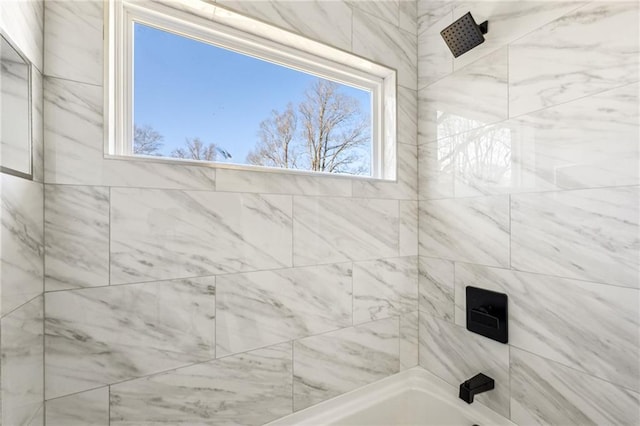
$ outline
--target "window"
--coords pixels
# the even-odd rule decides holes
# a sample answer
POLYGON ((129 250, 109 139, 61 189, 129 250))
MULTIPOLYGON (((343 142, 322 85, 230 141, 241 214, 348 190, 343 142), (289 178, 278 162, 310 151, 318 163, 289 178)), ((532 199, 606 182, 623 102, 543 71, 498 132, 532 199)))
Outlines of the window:
POLYGON ((369 176, 395 179, 395 73, 389 69, 354 56, 235 14, 210 4, 200 5, 208 19, 154 3, 129 3, 125 1, 110 3, 109 69, 107 119, 109 131, 106 147, 107 155, 211 163, 218 167, 264 167, 306 171, 369 176))

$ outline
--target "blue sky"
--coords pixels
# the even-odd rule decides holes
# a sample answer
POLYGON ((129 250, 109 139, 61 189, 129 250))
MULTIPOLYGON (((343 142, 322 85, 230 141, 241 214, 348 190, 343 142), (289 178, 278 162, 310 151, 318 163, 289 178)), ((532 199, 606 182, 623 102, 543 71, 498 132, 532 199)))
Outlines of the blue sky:
MULTIPOLYGON (((169 155, 172 150, 184 143, 185 138, 200 137, 205 143, 214 143, 230 152, 233 157, 230 162, 243 163, 248 152, 255 145, 260 122, 269 116, 272 109, 283 111, 289 102, 297 103, 303 99, 304 92, 317 77, 246 56, 190 39, 135 23, 134 58, 135 62, 134 87, 134 123, 139 126, 149 125, 164 136, 163 155, 169 155)), ((363 111, 368 111, 370 99, 368 92, 343 85, 341 91, 358 99, 361 103, 363 111)))

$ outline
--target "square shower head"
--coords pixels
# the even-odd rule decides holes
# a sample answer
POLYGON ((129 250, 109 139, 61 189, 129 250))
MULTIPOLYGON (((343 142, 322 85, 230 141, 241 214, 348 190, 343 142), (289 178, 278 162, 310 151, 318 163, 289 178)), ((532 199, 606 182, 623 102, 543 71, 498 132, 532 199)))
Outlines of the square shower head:
POLYGON ((455 57, 458 57, 485 41, 483 34, 487 34, 488 22, 486 21, 479 25, 475 21, 470 12, 469 12, 441 31, 441 35, 455 57))

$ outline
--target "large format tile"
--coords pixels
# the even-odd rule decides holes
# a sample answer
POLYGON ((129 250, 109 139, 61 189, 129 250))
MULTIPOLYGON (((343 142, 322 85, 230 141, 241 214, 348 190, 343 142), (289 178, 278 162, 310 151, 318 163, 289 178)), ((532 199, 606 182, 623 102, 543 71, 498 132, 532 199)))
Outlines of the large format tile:
POLYGON ((361 179, 353 180, 353 196, 358 197, 411 200, 417 198, 417 179, 418 175, 417 148, 415 145, 410 145, 400 143, 396 145, 397 153, 397 170, 396 181, 369 180, 361 179))
POLYGON ((45 287, 47 291, 75 288, 109 285, 109 188, 102 187, 45 185, 45 277, 45 287))
POLYGON ((628 426, 637 425, 640 421, 640 395, 607 382, 514 348, 511 352, 511 419, 516 423, 522 425, 550 425, 623 425, 628 426))
POLYGON ((33 420, 37 424, 37 417, 43 401, 43 359, 44 355, 43 344, 43 297, 38 297, 5 316, 0 321, 1 334, 0 338, 1 368, 0 374, 2 379, 0 399, 2 403, 1 424, 6 425, 27 425, 33 420))
POLYGON ((466 323, 465 306, 465 286, 474 286, 506 293, 509 298, 509 344, 631 389, 640 390, 640 301, 639 290, 572 280, 554 277, 458 263, 455 268, 456 288, 456 322, 463 327, 466 323))
POLYGON ((197 279, 103 287, 46 293, 46 395, 48 399, 181 366, 187 364, 214 358, 215 302, 214 278, 197 279))
POLYGON ((640 284, 639 210, 640 200, 640 187, 620 187, 618 188, 594 189, 514 195, 511 202, 512 265, 514 269, 638 288, 640 284))
POLYGON ((332 265, 307 267, 221 276, 217 278, 216 287, 216 339, 217 357, 283 342, 352 325, 352 272, 350 263, 332 265))
POLYGON ((98 85, 103 85, 103 25, 104 19, 103 2, 97 1, 45 1, 45 21, 44 30, 46 41, 44 54, 46 68, 45 75, 98 85))
POLYGON ((268 195, 169 190, 111 188, 111 283, 135 282, 158 279, 168 279, 265 269, 279 268, 291 266, 291 197, 282 195, 268 195))
POLYGON ((0 177, 1 208, 0 213, 1 224, 0 289, 1 295, 0 316, 4 316, 14 309, 35 297, 43 291, 43 256, 44 252, 43 241, 43 186, 44 185, 2 173, 0 177))
POLYGON ((367 0, 346 0, 347 3, 360 10, 368 13, 395 25, 399 25, 399 9, 401 1, 399 0, 377 0, 373 1, 367 0))
POLYGON ((103 387, 97 389, 79 393, 68 396, 46 401, 46 426, 109 426, 109 387, 103 387))
POLYGON ((447 260, 419 257, 419 308, 420 312, 449 321, 454 321, 454 263, 447 260))
POLYGON ((399 231, 399 256, 414 256, 418 254, 418 201, 399 201, 400 226, 399 231))
POLYGON ((639 32, 640 17, 638 2, 608 2, 600 1, 590 3, 530 33, 509 46, 509 80, 510 116, 515 116, 609 89, 638 81, 640 43, 639 32))
POLYGON ((41 72, 32 65, 31 72, 31 115, 32 159, 32 172, 33 180, 37 182, 44 182, 44 90, 44 77, 41 72))
POLYGON ((452 73, 453 71, 453 56, 440 34, 443 29, 452 23, 452 19, 451 6, 433 10, 435 14, 424 16, 419 18, 418 45, 417 50, 418 84, 418 88, 421 89, 452 73))
POLYGON ((292 371, 292 353, 291 342, 175 370, 170 372, 118 384, 111 387, 111 425, 147 426, 164 424, 171 425, 213 425, 217 426, 238 425, 259 425, 291 413, 292 371))
POLYGON ((321 335, 309 337, 294 342, 294 365, 293 404, 296 411, 398 372, 399 368, 399 335, 397 318, 389 318, 321 335))
MULTIPOLYGON (((435 199, 450 198, 454 197, 454 178, 456 153, 453 149, 453 145, 450 138, 445 138, 434 142, 421 144, 418 148, 418 171, 419 177, 418 194, 418 198, 422 200, 435 199)), ((425 138, 420 137, 421 141, 425 138)))
POLYGON ((354 263, 353 270, 353 317, 354 323, 361 323, 416 311, 418 306, 418 273, 417 256, 386 259, 354 263))
POLYGON ((43 57, 44 41, 43 37, 44 13, 44 2, 38 1, 2 1, 0 4, 0 27, 5 35, 8 36, 33 64, 42 72, 43 70, 43 57))
POLYGON ((106 186, 112 186, 146 188, 214 190, 216 170, 211 167, 196 165, 185 165, 178 162, 168 163, 149 161, 130 157, 122 160, 106 159, 102 162, 102 183, 106 186))
POLYGON ((420 233, 419 242, 420 255, 495 266, 509 266, 509 196, 504 196, 435 200, 420 202, 420 233))
POLYGON ((400 370, 404 370, 419 365, 419 341, 418 328, 419 314, 417 311, 406 314, 400 315, 400 330, 399 334, 400 344, 399 352, 400 362, 400 370))
MULTIPOLYGON (((399 86, 397 89, 397 142, 399 143, 413 145, 417 144, 417 129, 418 125, 417 121, 418 117, 417 92, 418 91, 399 86)), ((402 3, 412 3, 408 1, 402 1, 402 3)))
POLYGON ((418 91, 419 111, 419 135, 421 139, 421 143, 430 142, 500 121, 506 119, 508 115, 508 94, 507 73, 508 69, 507 48, 504 47, 418 91))
POLYGON ((397 70, 398 74, 398 84, 409 89, 417 90, 417 43, 415 34, 399 29, 397 25, 392 24, 360 10, 353 10, 353 52, 357 54, 397 70))
POLYGON ((399 213, 398 201, 392 200, 367 199, 294 197, 293 243, 294 265, 298 266, 303 265, 334 263, 351 260, 366 260, 387 257, 397 257, 399 248, 399 213))
POLYGON ((502 344, 472 333, 450 322, 437 319, 421 312, 419 321, 420 357, 420 365, 438 376, 457 388, 459 384, 479 373, 485 374, 495 379, 495 389, 483 394, 475 396, 477 400, 504 416, 509 417, 509 346, 502 344))

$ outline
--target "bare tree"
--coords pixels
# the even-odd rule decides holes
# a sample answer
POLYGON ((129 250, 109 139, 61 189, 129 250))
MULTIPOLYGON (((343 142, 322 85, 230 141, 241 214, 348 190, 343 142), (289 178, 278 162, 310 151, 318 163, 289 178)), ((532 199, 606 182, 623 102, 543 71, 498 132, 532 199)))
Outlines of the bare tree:
POLYGON ((217 156, 218 149, 214 143, 206 144, 200 139, 196 137, 197 138, 187 138, 185 141, 185 147, 179 148, 172 151, 171 155, 176 158, 200 160, 207 161, 215 161, 217 156))
POLYGON ((134 124, 134 143, 133 148, 134 154, 143 155, 160 155, 159 151, 163 144, 163 136, 151 127, 147 125, 140 127, 134 124))
POLYGON ((291 104, 283 113, 273 112, 270 118, 261 123, 259 135, 260 139, 256 147, 247 157, 247 161, 252 164, 276 166, 288 168, 298 168, 319 171, 353 173, 358 174, 365 173, 370 169, 368 153, 364 148, 370 140, 368 117, 361 110, 357 100, 340 92, 338 84, 327 80, 317 79, 305 93, 305 98, 297 107, 296 112, 291 104))

